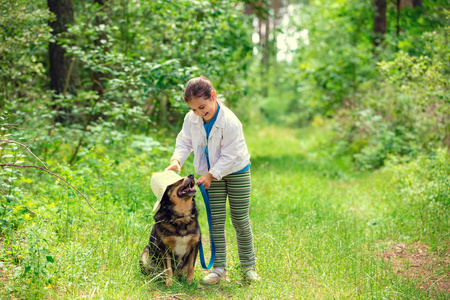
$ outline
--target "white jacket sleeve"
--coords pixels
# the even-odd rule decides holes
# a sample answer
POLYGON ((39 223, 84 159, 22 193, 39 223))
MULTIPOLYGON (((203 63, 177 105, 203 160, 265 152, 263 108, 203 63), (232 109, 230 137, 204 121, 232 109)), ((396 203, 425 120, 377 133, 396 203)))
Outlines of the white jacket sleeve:
POLYGON ((234 162, 237 158, 240 152, 239 148, 243 139, 242 125, 239 123, 235 124, 228 124, 224 129, 223 135, 223 139, 221 143, 221 152, 220 157, 216 163, 209 171, 213 177, 217 180, 221 180, 223 176, 225 176, 229 174, 234 162))
POLYGON ((179 161, 181 166, 183 165, 185 161, 193 150, 192 143, 191 134, 189 124, 188 115, 186 115, 182 128, 182 129, 177 136, 175 150, 171 159, 172 162, 175 159, 179 161))

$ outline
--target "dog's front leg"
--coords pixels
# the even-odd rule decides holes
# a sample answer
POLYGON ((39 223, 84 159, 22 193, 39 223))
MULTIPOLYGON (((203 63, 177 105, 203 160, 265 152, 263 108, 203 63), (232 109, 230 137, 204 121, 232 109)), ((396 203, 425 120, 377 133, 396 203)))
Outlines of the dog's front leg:
POLYGON ((186 279, 189 285, 190 284, 191 284, 193 279, 194 279, 195 274, 194 269, 195 271, 195 264, 198 251, 198 245, 192 249, 190 255, 189 253, 188 263, 187 274, 186 279))
POLYGON ((147 275, 151 274, 150 273, 149 262, 149 248, 147 245, 144 249, 144 250, 141 255, 140 264, 142 274, 147 275))
POLYGON ((171 287, 172 286, 173 278, 172 280, 173 274, 173 272, 171 259, 170 255, 166 255, 165 259, 164 260, 165 275, 166 279, 166 283, 167 287, 171 287))

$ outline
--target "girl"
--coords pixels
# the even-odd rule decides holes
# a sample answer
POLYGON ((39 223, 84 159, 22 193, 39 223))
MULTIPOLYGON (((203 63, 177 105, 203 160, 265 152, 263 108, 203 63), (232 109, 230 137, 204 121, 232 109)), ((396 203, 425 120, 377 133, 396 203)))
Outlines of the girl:
POLYGON ((251 185, 250 174, 250 158, 242 130, 242 125, 234 113, 219 101, 211 82, 206 77, 202 76, 189 80, 182 96, 191 110, 185 117, 183 127, 177 137, 175 149, 170 166, 165 169, 181 171, 181 166, 193 150, 194 154, 194 165, 196 173, 202 175, 198 180, 197 184, 202 184, 209 192, 212 214, 212 234, 216 247, 216 254, 213 268, 207 276, 202 279, 205 284, 214 284, 226 278, 226 248, 225 235, 226 201, 228 196, 232 222, 236 235, 240 264, 248 281, 258 281, 259 278, 255 270, 255 257, 253 245, 253 238, 249 218, 249 212, 251 185))

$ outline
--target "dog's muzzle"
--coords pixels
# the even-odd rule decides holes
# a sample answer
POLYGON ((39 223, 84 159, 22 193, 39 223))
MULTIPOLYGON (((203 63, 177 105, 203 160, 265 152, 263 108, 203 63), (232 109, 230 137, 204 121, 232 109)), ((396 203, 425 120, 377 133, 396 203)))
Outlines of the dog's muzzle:
POLYGON ((195 179, 193 174, 189 174, 185 179, 182 186, 178 189, 177 194, 180 198, 191 197, 192 197, 196 194, 195 183, 195 179))

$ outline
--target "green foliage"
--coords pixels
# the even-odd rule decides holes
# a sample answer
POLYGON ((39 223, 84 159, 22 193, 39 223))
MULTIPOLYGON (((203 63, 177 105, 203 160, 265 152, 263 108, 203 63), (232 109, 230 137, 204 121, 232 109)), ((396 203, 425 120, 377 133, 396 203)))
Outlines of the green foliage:
POLYGON ((429 209, 435 214, 434 207, 438 212, 440 207, 450 211, 450 157, 448 152, 444 149, 438 149, 431 156, 421 155, 410 162, 399 164, 398 158, 391 160, 387 168, 390 172, 394 174, 394 179, 401 187, 399 198, 400 197, 404 199, 413 205, 417 205, 421 207, 421 211, 429 209))
POLYGON ((342 150, 352 153, 358 166, 364 168, 379 168, 392 155, 409 155, 414 156, 423 151, 430 153, 437 147, 449 147, 450 117, 450 94, 448 90, 450 85, 450 71, 446 62, 449 60, 448 43, 445 37, 449 32, 449 26, 433 32, 424 34, 422 41, 425 53, 417 57, 400 51, 392 61, 378 63, 382 81, 378 83, 372 83, 359 93, 360 103, 350 109, 343 111, 341 116, 336 119, 336 141, 342 150))
MULTIPOLYGON (((119 125, 129 125, 131 120, 133 125, 148 129, 142 122, 149 122, 148 118, 164 123, 176 121, 185 110, 182 105, 181 92, 188 79, 201 74, 210 77, 220 92, 233 103, 239 94, 240 85, 238 81, 249 59, 250 48, 248 36, 249 31, 244 19, 232 3, 209 1, 198 2, 186 1, 169 2, 165 1, 145 1, 141 3, 131 3, 120 1, 109 1, 101 7, 96 4, 85 3, 77 16, 77 24, 71 27, 66 39, 59 39, 65 46, 67 51, 75 56, 81 63, 84 70, 89 73, 101 72, 104 82, 104 93, 91 114, 104 118, 119 125), (137 119, 133 120, 127 114, 136 115, 137 119)), ((89 112, 91 106, 88 98, 81 97, 86 104, 77 104, 89 112)), ((85 90, 93 84, 87 80, 85 90)), ((75 103, 66 103, 72 108, 75 103)), ((90 113, 81 111, 82 116, 90 113)))
POLYGON ((408 235, 417 228, 419 229, 413 237, 428 242, 432 249, 445 253, 448 249, 448 243, 446 243, 449 237, 446 227, 449 226, 450 208, 450 157, 447 149, 438 149, 431 154, 426 155, 422 154, 418 155, 415 159, 408 161, 400 157, 393 157, 387 164, 382 173, 391 175, 396 188, 395 193, 395 199, 401 199, 401 205, 396 205, 393 209, 396 215, 401 216, 397 221, 405 226, 404 233, 408 235))
MULTIPOLYGON (((26 205, 23 201, 23 184, 30 180, 25 178, 20 170, 9 166, 0 167, 0 234, 6 233, 11 234, 13 230, 17 229, 20 224, 30 219, 30 211, 27 210, 26 205)), ((20 166, 24 164, 27 159, 28 154, 25 154, 25 149, 16 143, 8 142, 11 141, 24 142, 24 137, 20 134, 10 130, 7 126, 1 124, 6 120, 2 113, 0 117, 0 164, 14 164, 20 166)))
POLYGON ((53 240, 52 234, 49 234, 44 226, 40 226, 36 228, 32 227, 27 228, 27 233, 28 249, 24 248, 20 249, 21 255, 23 256, 23 260, 21 260, 21 266, 16 269, 15 278, 12 279, 18 280, 25 279, 33 290, 31 293, 35 298, 39 298, 41 292, 45 287, 50 286, 55 283, 55 281, 59 274, 56 273, 55 266, 55 261, 52 255, 49 251, 49 248, 53 240))
POLYGON ((40 154, 57 153, 61 144, 67 145, 72 153, 65 159, 72 164, 77 161, 77 154, 89 147, 89 140, 98 140, 97 134, 104 131, 129 130, 146 134, 157 126, 179 125, 187 108, 181 98, 182 90, 187 81, 194 76, 205 75, 211 79, 222 98, 226 100, 229 106, 235 105, 244 92, 243 77, 251 59, 250 28, 246 18, 240 11, 244 8, 240 2, 216 1, 149 1, 135 2, 112 0, 100 5, 92 1, 74 2, 75 22, 68 31, 57 36, 51 36, 48 24, 50 15, 43 5, 26 1, 2 3, 2 37, 4 41, 0 49, 0 55, 4 61, 1 78, 4 86, 0 106, 18 117, 26 117, 28 125, 46 127, 45 133, 38 136, 40 154), (48 89, 48 62, 46 57, 49 40, 63 45, 66 52, 74 58, 79 70, 81 84, 76 94, 52 94, 48 89))
POLYGON ((19 114, 24 113, 21 108, 26 107, 31 110, 30 104, 36 101, 46 97, 46 93, 41 90, 47 83, 45 64, 47 53, 46 44, 50 36, 50 29, 47 22, 50 20, 50 15, 46 9, 46 5, 41 1, 19 0, 6 0, 0 2, 0 57, 2 62, 0 66, 0 108, 7 107, 11 111, 19 114))
MULTIPOLYGON (((174 136, 169 144, 160 136, 134 136, 109 144, 98 143, 82 156, 75 170, 62 166, 54 168, 88 195, 93 207, 107 214, 96 214, 75 194, 53 179, 35 174, 28 175, 34 184, 24 192, 23 199, 35 213, 12 234, 3 235, 0 250, 0 266, 5 280, 0 280, 0 297, 59 299, 82 297, 89 295, 105 299, 132 298, 139 299, 169 297, 182 294, 187 297, 223 299, 229 298, 246 299, 250 297, 271 298, 290 298, 299 294, 309 299, 323 298, 394 297, 400 293, 408 298, 428 299, 429 292, 418 288, 416 280, 403 278, 379 256, 386 250, 385 241, 408 243, 419 240, 444 253, 449 240, 448 206, 440 205, 449 191, 442 189, 439 197, 431 182, 448 182, 449 156, 443 151, 437 152, 434 159, 423 158, 402 167, 396 164, 382 172, 354 172, 348 157, 334 159, 326 149, 332 135, 322 129, 289 129, 278 127, 247 128, 246 137, 252 156, 252 201, 250 214, 257 258, 257 270, 264 280, 249 287, 243 284, 234 231, 230 222, 226 223, 229 280, 216 287, 202 287, 200 281, 206 273, 197 265, 193 284, 189 285, 183 280, 177 279, 169 290, 159 278, 142 276, 139 269, 139 255, 146 243, 153 223, 151 211, 155 198, 149 187, 151 173, 166 166, 174 136), (426 199, 426 210, 420 205, 426 199)), ((197 197, 203 234, 207 231, 207 222, 202 199, 197 197)), ((182 175, 192 171, 192 160, 185 165, 182 175)), ((436 298, 445 299, 446 294, 437 294, 436 298)))
MULTIPOLYGON (((364 102, 367 93, 376 93, 383 89, 377 82, 385 80, 389 75, 379 72, 380 68, 386 67, 391 62, 398 66, 390 68, 391 72, 400 66, 400 56, 407 56, 416 59, 433 59, 432 64, 441 69, 448 58, 447 43, 442 31, 448 24, 446 14, 447 1, 423 1, 423 6, 419 9, 402 3, 397 29, 397 8, 392 1, 387 3, 387 28, 381 45, 376 48, 373 44, 373 16, 374 12, 373 1, 356 1, 318 0, 289 5, 290 12, 289 25, 281 25, 278 29, 290 39, 294 39, 298 45, 292 63, 282 61, 271 65, 269 78, 271 87, 268 98, 261 101, 261 109, 270 121, 297 126, 303 126, 311 122, 315 116, 330 118, 340 114, 341 109, 351 110, 364 102), (441 53, 438 58, 437 51, 441 53)), ((408 76, 422 76, 408 73, 410 69, 398 69, 408 76)), ((425 91, 433 86, 424 84, 425 91)), ((427 66, 431 77, 430 61, 427 66)))
POLYGON ((424 32, 430 32, 444 26, 448 25, 448 21, 446 18, 448 7, 448 1, 444 0, 422 0, 422 7, 416 7, 405 5, 401 7, 398 24, 400 31, 397 37, 397 10, 395 1, 391 2, 387 1, 387 9, 386 13, 387 21, 387 32, 384 43, 379 50, 380 60, 391 60, 397 51, 404 51, 411 55, 417 56, 421 56, 424 46, 421 37, 424 32))
MULTIPOLYGON (((388 243, 421 241, 444 254, 448 249, 450 183, 448 149, 450 136, 448 23, 444 17, 446 0, 424 1, 421 9, 402 7, 399 36, 396 32, 396 11, 391 1, 388 7, 388 27, 383 44, 376 50, 372 45, 372 1, 313 0, 299 3, 293 19, 299 45, 293 62, 278 62, 262 78, 260 62, 251 58, 251 23, 243 14, 243 3, 252 6, 258 16, 268 17, 270 1, 133 1, 111 0, 100 5, 91 0, 75 2, 75 24, 63 35, 52 37, 47 23, 52 18, 43 3, 23 1, 2 1, 0 8, 0 55, 2 59, 0 96, 1 124, 17 124, 0 128, 0 139, 27 142, 52 171, 62 176, 85 195, 98 214, 80 196, 61 181, 37 170, 18 171, 9 167, 0 169, 0 298, 167 298, 176 295, 198 298, 290 298, 298 296, 310 299, 333 298, 448 298, 445 294, 431 294, 418 288, 414 280, 402 278, 378 257, 388 243), (199 74, 210 77, 221 95, 240 117, 254 122, 255 128, 247 130, 247 140, 252 157, 252 193, 251 220, 258 260, 257 269, 264 280, 250 288, 243 287, 233 227, 227 222, 227 233, 230 280, 216 288, 200 288, 202 273, 198 268, 193 286, 178 279, 169 291, 158 279, 141 276, 138 264, 139 253, 147 241, 153 220, 151 213, 154 197, 149 186, 152 172, 164 169, 172 152, 175 136, 170 127, 178 128, 180 118, 187 108, 182 102, 181 91, 187 80, 199 74), (77 62, 82 84, 76 94, 55 95, 48 90, 47 43, 55 38, 77 62), (300 130, 260 126, 260 116, 269 121, 296 126, 311 123, 313 129, 300 130), (261 86, 271 86, 267 98, 260 99, 261 86), (368 171, 380 167, 381 173, 368 171)), ((14 142, 0 144, 0 163, 39 164, 14 142)), ((207 229, 201 197, 198 201, 203 231, 207 229)), ((183 166, 182 174, 193 172, 192 159, 183 166)))
POLYGON ((307 30, 307 39, 302 40, 298 52, 298 61, 294 64, 298 71, 299 93, 299 99, 295 99, 298 110, 305 110, 309 114, 302 113, 302 115, 311 118, 313 114, 324 114, 328 116, 333 115, 336 109, 342 106, 361 84, 374 76, 374 58, 372 53, 371 28, 371 21, 372 1, 310 1, 308 5, 299 8, 298 30, 307 30))

